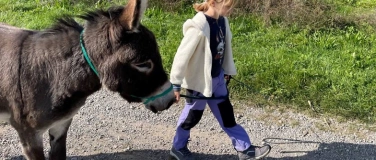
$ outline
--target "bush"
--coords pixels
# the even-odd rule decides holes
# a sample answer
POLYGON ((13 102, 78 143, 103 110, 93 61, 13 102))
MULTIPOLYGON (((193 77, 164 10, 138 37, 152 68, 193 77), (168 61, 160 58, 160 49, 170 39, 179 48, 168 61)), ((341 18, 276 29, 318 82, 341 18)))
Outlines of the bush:
MULTIPOLYGON (((251 14, 263 18, 264 26, 281 25, 289 27, 293 26, 302 29, 323 30, 321 29, 336 28, 343 29, 347 27, 355 27, 358 25, 370 24, 374 29, 376 26, 376 21, 373 19, 376 13, 370 14, 342 15, 338 13, 339 8, 335 6, 352 5, 359 3, 360 6, 365 5, 357 0, 350 0, 352 1, 344 0, 334 3, 330 3, 326 0, 248 0, 239 0, 232 16, 235 17, 251 14), (338 5, 339 2, 342 5, 338 5)), ((169 12, 180 12, 191 11, 192 5, 196 2, 200 3, 203 1, 185 0, 156 0, 150 2, 152 6, 157 7, 169 12)))

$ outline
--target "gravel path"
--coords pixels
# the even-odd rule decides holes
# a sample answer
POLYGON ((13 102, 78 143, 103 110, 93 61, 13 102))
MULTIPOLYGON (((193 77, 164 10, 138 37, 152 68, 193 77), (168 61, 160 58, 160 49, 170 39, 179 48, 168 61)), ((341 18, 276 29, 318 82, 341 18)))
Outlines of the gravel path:
MULTIPOLYGON (((154 114, 138 104, 130 104, 123 100, 117 95, 105 90, 101 90, 88 98, 85 105, 75 117, 68 135, 68 159, 73 160, 111 159, 128 160, 156 160, 167 159, 175 128, 176 121, 183 106, 183 102, 173 105, 170 109, 159 114, 154 114)), ((313 118, 281 109, 271 108, 262 108, 233 102, 236 108, 244 108, 240 111, 236 109, 237 122, 247 130, 254 144, 260 145, 264 142, 271 144, 273 148, 266 160, 280 159, 329 160, 371 160, 376 159, 376 133, 363 129, 364 127, 355 123, 338 123, 331 119, 313 118)), ((227 135, 223 132, 207 108, 201 121, 192 131, 189 147, 199 159, 218 160, 236 160, 236 154, 227 135)), ((6 159, 17 160, 22 159, 22 153, 16 132, 9 126, 0 124, 0 159, 6 159)), ((46 133, 44 139, 46 153, 49 148, 46 133)))

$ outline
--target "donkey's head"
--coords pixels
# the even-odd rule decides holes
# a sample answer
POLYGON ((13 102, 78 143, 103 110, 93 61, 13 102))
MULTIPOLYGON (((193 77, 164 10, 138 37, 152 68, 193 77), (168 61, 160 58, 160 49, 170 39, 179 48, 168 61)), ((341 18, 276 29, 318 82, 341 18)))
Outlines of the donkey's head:
POLYGON ((148 109, 154 112, 160 111, 168 108, 174 101, 174 96, 171 85, 163 68, 161 58, 156 40, 152 32, 139 23, 146 8, 147 0, 129 0, 125 7, 108 9, 108 11, 100 11, 92 12, 82 16, 87 22, 82 36, 83 42, 90 58, 98 73, 99 78, 104 86, 113 91, 119 92, 121 96, 130 102, 139 102, 143 101, 148 109))

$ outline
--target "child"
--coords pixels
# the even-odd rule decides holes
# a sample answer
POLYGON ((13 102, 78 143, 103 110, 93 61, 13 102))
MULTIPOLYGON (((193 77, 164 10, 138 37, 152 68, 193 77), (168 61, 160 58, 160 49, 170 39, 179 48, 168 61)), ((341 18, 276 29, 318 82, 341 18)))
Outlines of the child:
MULTIPOLYGON (((231 41, 232 36, 230 31, 228 19, 224 16, 228 16, 236 0, 207 0, 200 4, 195 4, 193 8, 198 12, 193 18, 186 21, 183 26, 183 32, 184 36, 175 56, 171 71, 170 81, 174 85, 174 89, 177 102, 180 100, 180 87, 187 88, 187 95, 191 96, 212 97, 226 97, 228 93, 225 83, 225 79, 229 80, 230 76, 236 74, 236 69, 234 63, 232 54, 231 41)), ((185 106, 179 118, 176 134, 173 140, 173 146, 170 152, 170 158, 174 158, 178 160, 190 160, 194 158, 187 147, 188 140, 190 136, 190 129, 194 127, 200 120, 203 114, 206 104, 208 104, 215 117, 224 131, 225 131, 231 140, 234 147, 237 151, 240 160, 253 159, 259 159, 264 157, 271 151, 271 146, 267 145, 260 147, 251 145, 249 137, 244 129, 235 122, 233 108, 228 97, 224 99, 213 99, 209 100, 203 99, 191 99, 187 98, 185 106)))

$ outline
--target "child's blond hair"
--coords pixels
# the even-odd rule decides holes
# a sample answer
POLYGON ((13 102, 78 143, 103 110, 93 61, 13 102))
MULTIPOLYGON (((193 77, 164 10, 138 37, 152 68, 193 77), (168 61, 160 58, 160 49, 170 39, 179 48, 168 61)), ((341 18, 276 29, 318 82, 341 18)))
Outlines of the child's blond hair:
POLYGON ((235 4, 235 0, 204 0, 204 2, 200 3, 195 3, 193 6, 194 9, 198 12, 204 12, 208 10, 209 8, 209 4, 214 1, 218 3, 223 3, 221 2, 225 3, 223 5, 230 8, 233 8, 235 4))

